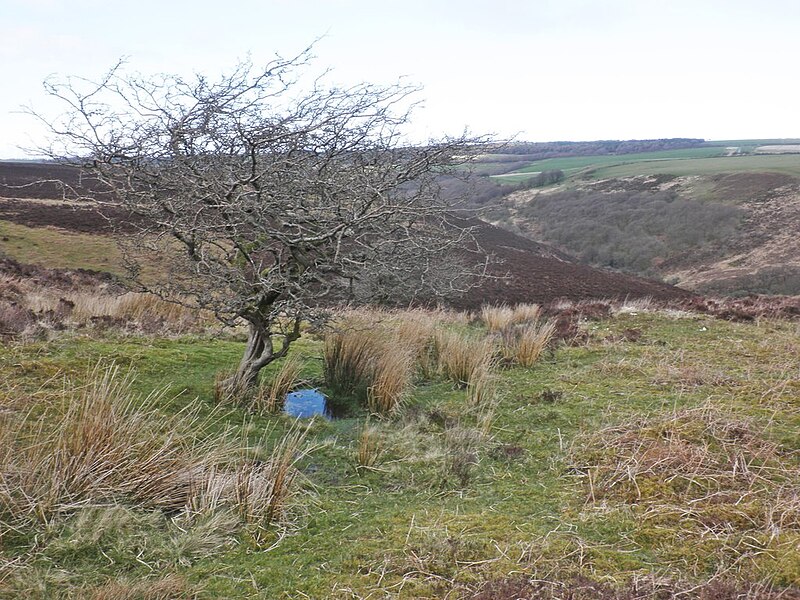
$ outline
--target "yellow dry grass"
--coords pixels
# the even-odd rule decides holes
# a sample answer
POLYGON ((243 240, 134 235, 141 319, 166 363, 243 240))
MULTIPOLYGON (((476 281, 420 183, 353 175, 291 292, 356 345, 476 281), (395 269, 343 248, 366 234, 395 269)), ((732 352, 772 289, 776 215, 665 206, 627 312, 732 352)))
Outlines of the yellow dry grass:
POLYGON ((223 505, 236 509, 246 521, 265 525, 286 518, 289 497, 296 492, 294 463, 302 453, 300 449, 303 438, 299 430, 290 431, 276 444, 267 459, 258 461, 247 458, 249 445, 246 440, 234 439, 224 433, 209 435, 210 420, 200 419, 196 405, 173 416, 166 416, 157 409, 164 401, 163 391, 141 398, 132 392, 133 378, 112 367, 95 367, 86 386, 66 386, 61 405, 47 419, 29 414, 5 426, 0 433, 0 522, 10 525, 20 522, 48 522, 79 507, 121 502, 147 508, 193 512, 202 507, 223 505), (237 482, 236 486, 218 486, 220 480, 237 482))

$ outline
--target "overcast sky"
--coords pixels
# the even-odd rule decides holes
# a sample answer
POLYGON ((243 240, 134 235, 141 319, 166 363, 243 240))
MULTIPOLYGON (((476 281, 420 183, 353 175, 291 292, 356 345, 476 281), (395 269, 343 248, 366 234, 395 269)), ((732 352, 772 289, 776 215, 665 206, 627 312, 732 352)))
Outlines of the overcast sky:
POLYGON ((132 69, 144 73, 218 74, 249 54, 255 62, 265 62, 279 53, 289 57, 321 37, 314 50, 316 68, 331 68, 330 81, 341 84, 361 82, 392 83, 402 76, 423 86, 424 107, 414 116, 415 132, 422 137, 461 132, 466 126, 474 134, 491 133, 533 141, 689 137, 716 139, 800 137, 800 78, 798 72, 799 0, 461 0, 452 3, 439 0, 191 0, 0 0, 0 158, 24 157, 20 148, 37 142, 40 135, 30 118, 14 113, 24 104, 51 111, 40 83, 52 73, 98 77, 123 56, 132 69))

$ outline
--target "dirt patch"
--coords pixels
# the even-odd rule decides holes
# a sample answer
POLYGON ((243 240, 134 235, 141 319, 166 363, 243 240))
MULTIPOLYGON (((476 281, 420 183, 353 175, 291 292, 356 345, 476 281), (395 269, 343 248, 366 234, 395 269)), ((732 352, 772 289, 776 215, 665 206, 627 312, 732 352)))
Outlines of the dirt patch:
POLYGON ((79 195, 92 195, 109 191, 106 187, 97 180, 84 175, 78 168, 54 163, 38 162, 28 162, 0 161, 0 197, 37 199, 72 198, 74 194, 68 193, 61 181, 79 195))

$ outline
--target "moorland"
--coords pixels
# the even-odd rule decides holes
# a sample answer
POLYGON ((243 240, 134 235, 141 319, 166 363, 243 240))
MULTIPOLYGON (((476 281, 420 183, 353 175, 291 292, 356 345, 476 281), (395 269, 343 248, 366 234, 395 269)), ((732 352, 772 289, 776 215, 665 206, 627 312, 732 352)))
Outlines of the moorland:
POLYGON ((800 156, 796 140, 736 140, 717 142, 681 140, 683 147, 631 153, 622 148, 620 152, 586 156, 565 155, 572 145, 565 144, 564 155, 520 162, 520 154, 505 154, 485 161, 491 166, 491 183, 486 183, 478 200, 487 219, 497 225, 550 244, 590 264, 658 278, 698 292, 731 295, 800 293, 800 250, 797 245, 800 156), (537 174, 554 171, 563 172, 564 179, 553 185, 526 189, 537 174))
POLYGON ((341 307, 325 328, 308 322, 288 357, 266 367, 257 390, 231 391, 220 384, 241 356, 247 334, 239 327, 223 327, 208 313, 184 308, 127 288, 116 238, 126 215, 63 200, 53 186, 16 187, 40 179, 52 165, 5 164, 0 214, 0 598, 457 598, 488 600, 520 598, 800 598, 800 297, 743 295, 748 291, 798 294, 791 281, 800 156, 755 153, 775 140, 708 145, 697 139, 664 144, 525 147, 486 154, 474 207, 496 226, 477 224, 476 237, 497 258, 495 277, 444 307, 404 309, 341 307), (304 388, 322 389, 335 412, 298 420, 282 410, 287 391, 304 388), (561 180, 531 189, 525 182, 543 171, 562 171, 561 180))

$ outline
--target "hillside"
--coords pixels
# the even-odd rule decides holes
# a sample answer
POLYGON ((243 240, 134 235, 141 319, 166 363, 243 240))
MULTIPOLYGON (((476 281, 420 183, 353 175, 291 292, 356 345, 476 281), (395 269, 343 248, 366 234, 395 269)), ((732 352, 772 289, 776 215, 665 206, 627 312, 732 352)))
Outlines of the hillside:
POLYGON ((494 180, 522 182, 538 169, 562 168, 567 175, 565 182, 537 190, 517 190, 494 196, 484 206, 485 219, 538 241, 545 241, 591 265, 609 267, 640 275, 655 277, 701 293, 742 294, 800 294, 800 241, 795 233, 800 230, 800 155, 790 153, 797 145, 743 144, 738 146, 698 148, 622 156, 572 157, 539 161, 494 180))
MULTIPOLYGON (((800 596, 800 414, 797 407, 800 299, 702 299, 676 287, 581 264, 556 248, 474 219, 468 222, 484 250, 503 260, 492 267, 497 277, 458 301, 458 310, 340 310, 325 327, 308 321, 286 357, 266 367, 255 391, 223 386, 247 346, 242 328, 222 328, 212 316, 119 287, 120 259, 109 223, 126 217, 112 210, 101 216, 85 205, 20 194, 0 201, 0 250, 31 265, 0 257, 0 599, 209 600, 220 598, 376 598, 464 600, 797 600, 800 596), (324 394, 323 405, 312 418, 289 412, 289 392, 324 394)), ((719 180, 747 197, 740 180, 719 180)), ((590 186, 619 185, 620 180, 583 183, 590 186)), ((521 192, 511 208, 524 213, 521 192)))
POLYGON ((494 304, 528 302, 545 304, 561 298, 575 301, 597 299, 649 298, 666 301, 688 298, 692 294, 679 288, 652 280, 603 269, 594 268, 579 262, 547 245, 536 242, 498 227, 481 223, 475 234, 478 242, 485 251, 499 258, 501 262, 492 268, 494 277, 453 304, 460 309, 476 309, 485 303, 494 304))
MULTIPOLYGON (((466 296, 454 301, 454 306, 464 309, 478 309, 483 303, 526 302, 547 303, 560 298, 572 300, 650 297, 661 301, 687 297, 688 292, 654 281, 580 264, 565 253, 476 219, 467 223, 476 228, 475 236, 483 250, 500 261, 492 267, 493 278, 466 296)), ((92 207, 60 200, 52 187, 34 186, 20 188, 9 185, 0 192, 8 197, 0 197, 0 251, 23 263, 34 263, 57 268, 84 268, 121 274, 121 262, 113 241, 113 231, 125 230, 127 216, 108 206, 99 211, 92 207)), ((0 182, 31 183, 35 178, 67 176, 72 183, 78 183, 73 172, 62 172, 63 167, 50 172, 40 165, 22 165, 15 163, 0 163, 0 182)))

